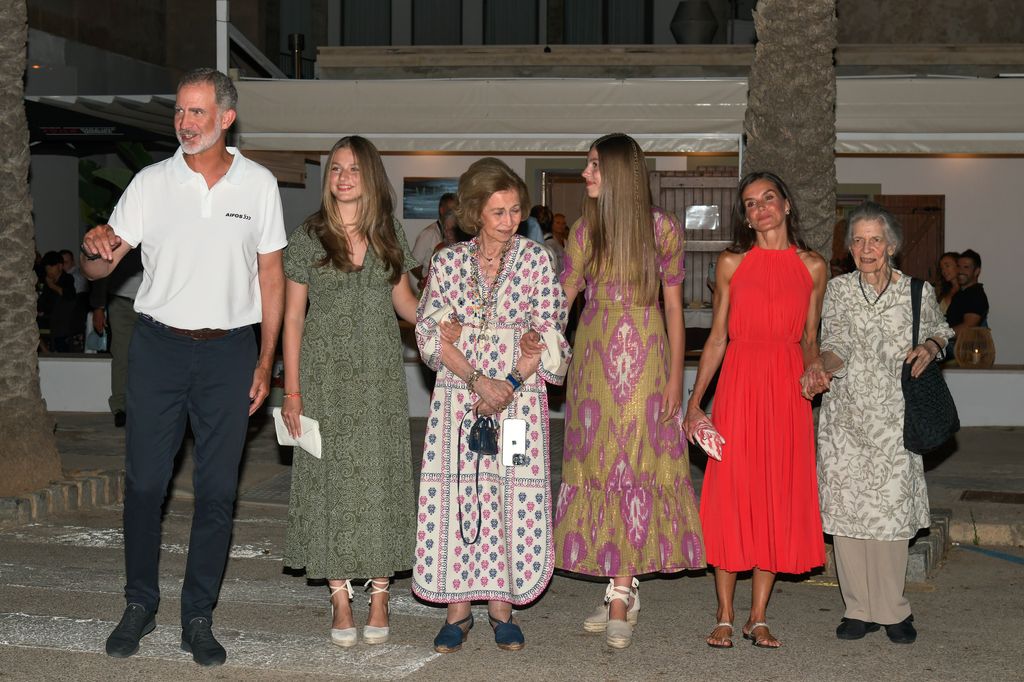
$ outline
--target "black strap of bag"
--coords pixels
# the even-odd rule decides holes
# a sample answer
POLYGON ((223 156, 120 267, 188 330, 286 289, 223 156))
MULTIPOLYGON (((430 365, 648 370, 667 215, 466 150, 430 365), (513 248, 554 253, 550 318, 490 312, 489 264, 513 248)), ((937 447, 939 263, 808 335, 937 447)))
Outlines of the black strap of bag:
MULTIPOLYGON (((478 416, 471 427, 467 445, 469 450, 476 454, 474 485, 474 493, 477 498, 477 519, 475 533, 472 542, 466 539, 463 517, 463 506, 459 504, 457 516, 460 537, 465 546, 479 543, 482 524, 482 505, 479 479, 481 462, 484 456, 494 457, 498 454, 497 436, 498 432, 496 420, 490 416, 478 416)), ((456 502, 461 489, 461 439, 465 417, 459 425, 459 437, 457 441, 455 450, 457 463, 456 486, 456 502)))
MULTIPOLYGON (((903 363, 901 380, 905 406, 904 433, 904 445, 906 449, 917 454, 924 454, 941 446, 960 428, 956 407, 937 363, 932 361, 918 378, 911 377, 911 363, 903 363)), ((913 322, 912 335, 912 349, 918 345, 923 286, 923 281, 913 277, 910 284, 913 322)))

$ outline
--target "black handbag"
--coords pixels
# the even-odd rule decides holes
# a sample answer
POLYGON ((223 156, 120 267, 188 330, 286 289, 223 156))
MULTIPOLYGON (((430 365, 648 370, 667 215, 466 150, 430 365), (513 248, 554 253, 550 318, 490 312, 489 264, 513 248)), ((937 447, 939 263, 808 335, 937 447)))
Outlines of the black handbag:
POLYGON ((496 420, 490 416, 478 416, 471 428, 468 440, 468 448, 479 455, 485 455, 494 456, 499 452, 498 443, 498 430, 496 420))
MULTIPOLYGON (((911 363, 904 363, 902 369, 902 390, 905 402, 904 445, 907 450, 922 455, 943 445, 961 428, 955 404, 937 363, 933 360, 917 379, 911 377, 911 363)), ((918 345, 923 280, 911 278, 911 296, 913 316, 913 348, 918 345)))

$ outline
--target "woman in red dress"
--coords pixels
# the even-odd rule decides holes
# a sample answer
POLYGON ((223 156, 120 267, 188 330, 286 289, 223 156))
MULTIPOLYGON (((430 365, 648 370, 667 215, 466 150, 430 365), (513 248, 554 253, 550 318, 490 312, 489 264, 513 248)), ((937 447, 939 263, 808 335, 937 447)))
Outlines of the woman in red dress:
POLYGON ((718 603, 717 624, 706 640, 710 647, 732 647, 733 602, 737 573, 753 569, 751 609, 741 634, 759 647, 774 648, 781 645, 766 625, 766 609, 777 572, 800 574, 824 563, 824 549, 816 482, 814 436, 810 403, 801 396, 800 377, 808 368, 810 381, 823 382, 816 337, 827 276, 825 259, 805 247, 799 236, 799 216, 791 194, 782 179, 770 172, 755 172, 744 177, 739 186, 739 200, 734 208, 735 240, 717 260, 712 327, 702 353, 693 391, 686 408, 684 427, 690 438, 706 417, 700 405, 712 377, 722 365, 713 406, 713 424, 724 439, 721 461, 709 460, 702 489, 700 514, 704 532, 707 562, 714 567, 718 603))

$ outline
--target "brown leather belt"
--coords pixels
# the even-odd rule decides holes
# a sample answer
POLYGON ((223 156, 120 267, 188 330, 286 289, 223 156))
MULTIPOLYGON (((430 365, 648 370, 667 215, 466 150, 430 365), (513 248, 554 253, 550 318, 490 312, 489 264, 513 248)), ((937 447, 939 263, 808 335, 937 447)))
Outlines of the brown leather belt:
POLYGON ((184 329, 171 326, 158 321, 146 314, 140 314, 140 316, 160 327, 177 334, 196 340, 212 340, 221 338, 227 335, 234 330, 215 329, 211 328, 191 329, 184 329))

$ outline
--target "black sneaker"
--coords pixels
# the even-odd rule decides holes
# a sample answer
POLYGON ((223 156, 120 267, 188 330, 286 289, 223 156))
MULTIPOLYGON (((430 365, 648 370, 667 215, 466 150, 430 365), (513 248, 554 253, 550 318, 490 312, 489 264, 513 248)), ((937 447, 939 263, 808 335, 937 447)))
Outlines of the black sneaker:
POLYGON ((115 427, 120 428, 124 427, 126 423, 126 414, 124 410, 118 410, 114 412, 114 423, 115 427))
POLYGON ((894 643, 900 643, 909 644, 916 641, 917 633, 912 623, 914 619, 912 614, 901 622, 894 624, 885 626, 887 637, 894 643))
POLYGON ((106 640, 105 650, 108 656, 120 658, 127 658, 138 652, 141 638, 155 629, 155 612, 151 612, 141 605, 136 603, 131 603, 127 606, 119 623, 106 640))
POLYGON ((195 617, 182 630, 181 648, 185 651, 192 653, 194 661, 201 666, 216 666, 224 664, 226 660, 226 652, 213 635, 209 619, 202 617, 195 617))
POLYGON ((872 622, 866 622, 858 619, 844 618, 841 619, 841 623, 836 629, 836 637, 843 640, 854 640, 863 638, 867 633, 876 631, 880 629, 880 624, 872 622))

